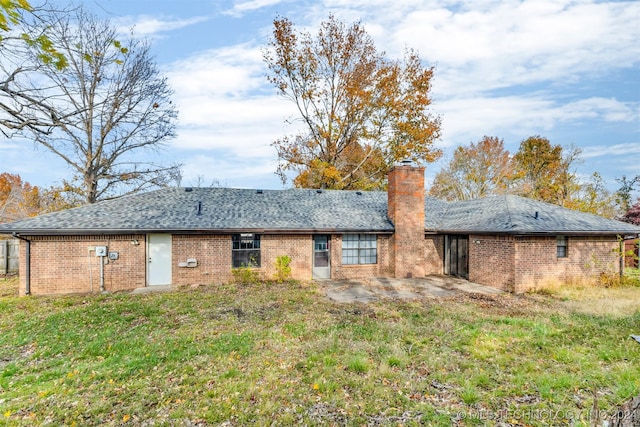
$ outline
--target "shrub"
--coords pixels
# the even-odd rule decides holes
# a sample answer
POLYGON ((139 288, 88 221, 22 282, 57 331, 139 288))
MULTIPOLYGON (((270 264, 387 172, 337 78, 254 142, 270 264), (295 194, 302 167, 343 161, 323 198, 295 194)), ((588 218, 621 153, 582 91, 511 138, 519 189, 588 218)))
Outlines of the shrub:
POLYGON ((233 281, 234 283, 247 285, 256 284, 260 282, 259 272, 252 269, 248 267, 241 267, 232 269, 233 281))
POLYGON ((291 269, 290 265, 291 259, 288 255, 281 255, 276 258, 275 265, 276 272, 275 279, 279 284, 287 280, 291 277, 291 269))

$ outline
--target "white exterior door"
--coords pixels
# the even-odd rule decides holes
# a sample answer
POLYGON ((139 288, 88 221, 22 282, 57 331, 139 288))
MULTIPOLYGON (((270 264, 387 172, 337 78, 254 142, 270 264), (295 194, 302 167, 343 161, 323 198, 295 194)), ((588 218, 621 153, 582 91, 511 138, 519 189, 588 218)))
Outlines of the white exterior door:
POLYGON ((170 234, 149 234, 147 237, 147 286, 164 285, 170 285, 172 281, 172 239, 170 234))

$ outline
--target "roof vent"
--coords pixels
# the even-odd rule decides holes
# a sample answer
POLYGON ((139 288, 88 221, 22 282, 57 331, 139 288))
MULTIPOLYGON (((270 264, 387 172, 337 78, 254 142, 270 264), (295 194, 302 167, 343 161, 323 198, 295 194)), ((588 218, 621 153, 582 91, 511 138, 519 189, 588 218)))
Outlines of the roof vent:
POLYGON ((259 190, 256 190, 256 194, 263 194, 264 192, 265 191, 261 189, 257 189, 259 190))
POLYGON ((197 211, 196 215, 202 215, 202 202, 200 201, 198 201, 197 207, 197 211))
POLYGON ((316 193, 321 194, 323 191, 321 189, 317 189, 316 192, 316 193))
POLYGON ((358 195, 362 195, 362 192, 360 191, 356 191, 357 196, 358 195))
POLYGON ((193 190, 194 189, 190 187, 186 187, 185 190, 185 192, 192 192, 193 190))
POLYGON ((538 220, 536 219, 539 219, 539 212, 537 211, 535 211, 534 218, 534 219, 538 220))

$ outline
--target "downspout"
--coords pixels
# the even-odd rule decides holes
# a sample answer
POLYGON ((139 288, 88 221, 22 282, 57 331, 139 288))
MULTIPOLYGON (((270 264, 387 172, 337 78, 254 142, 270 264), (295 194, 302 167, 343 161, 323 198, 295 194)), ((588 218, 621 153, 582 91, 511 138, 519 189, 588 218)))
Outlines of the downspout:
POLYGON ((30 280, 30 260, 31 256, 30 251, 30 240, 20 236, 16 232, 12 232, 12 237, 17 238, 26 242, 26 252, 25 256, 26 260, 25 270, 25 295, 30 295, 30 289, 31 285, 30 280))
POLYGON ((624 275, 625 261, 625 248, 624 237, 619 239, 619 254, 620 252, 619 261, 619 277, 622 279, 624 275))

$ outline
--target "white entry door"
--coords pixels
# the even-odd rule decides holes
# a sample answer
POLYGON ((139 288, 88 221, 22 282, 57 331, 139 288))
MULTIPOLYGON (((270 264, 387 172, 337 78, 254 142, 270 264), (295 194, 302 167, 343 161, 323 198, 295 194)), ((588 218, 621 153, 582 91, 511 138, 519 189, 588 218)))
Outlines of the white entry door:
POLYGON ((170 234, 149 234, 147 237, 147 286, 164 285, 170 285, 172 280, 172 240, 170 234))

